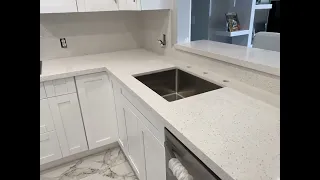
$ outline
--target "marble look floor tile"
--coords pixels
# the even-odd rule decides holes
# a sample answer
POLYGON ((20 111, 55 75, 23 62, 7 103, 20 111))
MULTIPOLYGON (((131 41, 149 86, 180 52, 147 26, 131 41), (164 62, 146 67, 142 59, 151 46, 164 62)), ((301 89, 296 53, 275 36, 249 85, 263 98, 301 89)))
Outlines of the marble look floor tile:
POLYGON ((64 164, 58 167, 56 167, 47 172, 45 172, 45 173, 41 175, 44 178, 53 178, 51 179, 57 178, 62 174, 68 170, 78 162, 78 160, 67 164, 64 164))
POLYGON ((109 151, 106 152, 102 160, 100 161, 96 161, 103 164, 105 165, 103 166, 112 167, 122 163, 126 161, 126 159, 123 153, 120 149, 120 147, 116 147, 118 148, 114 148, 109 151))
POLYGON ((135 180, 137 179, 125 157, 122 151, 118 147, 110 149, 105 152, 83 158, 67 165, 63 165, 53 170, 40 175, 40 180, 101 180, 135 180))
POLYGON ((117 165, 117 166, 110 167, 106 167, 106 168, 100 170, 98 174, 102 176, 107 178, 107 180, 138 180, 135 175, 128 162, 127 161, 122 163, 117 165))

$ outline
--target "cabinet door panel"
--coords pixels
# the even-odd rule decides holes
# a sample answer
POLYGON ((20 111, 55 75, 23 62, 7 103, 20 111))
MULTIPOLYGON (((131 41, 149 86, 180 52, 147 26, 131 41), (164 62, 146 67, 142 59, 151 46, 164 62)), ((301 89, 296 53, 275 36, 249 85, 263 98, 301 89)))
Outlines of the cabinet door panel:
POLYGON ((54 126, 52 116, 51 111, 49 107, 49 104, 47 99, 43 99, 41 100, 40 101, 40 134, 52 131, 54 130, 54 126))
POLYGON ((127 156, 128 150, 127 139, 127 135, 126 124, 124 114, 124 109, 123 111, 124 106, 124 102, 122 102, 121 95, 122 97, 120 90, 119 85, 116 81, 112 80, 111 81, 113 89, 114 96, 116 108, 116 113, 118 129, 118 141, 124 152, 127 156))
POLYGON ((148 10, 165 9, 169 9, 171 8, 173 4, 172 0, 140 0, 141 4, 141 10, 148 10))
POLYGON ((93 149, 117 141, 117 124, 114 100, 112 88, 111 84, 107 75, 104 71, 103 73, 98 73, 81 76, 76 76, 76 81, 81 108, 89 146, 89 149, 93 149))
POLYGON ((49 162, 62 158, 61 150, 60 149, 58 140, 55 131, 51 131, 53 132, 45 133, 40 135, 40 165, 45 163, 49 162))
POLYGON ((143 148, 143 144, 139 127, 139 121, 140 121, 136 114, 134 107, 130 107, 131 105, 132 104, 128 104, 129 102, 123 107, 124 115, 126 123, 128 140, 128 150, 129 158, 132 163, 134 167, 133 167, 137 175, 140 180, 144 180, 145 175, 144 174, 144 165, 143 148))
POLYGON ((84 129, 78 100, 76 92, 72 94, 65 95, 49 98, 50 106, 57 131, 63 154, 63 156, 68 156, 80 152, 84 151, 88 149, 84 129))
POLYGON ((40 13, 55 13, 72 12, 77 12, 77 9, 76 0, 40 0, 40 13))
POLYGON ((77 0, 77 3, 79 12, 84 12, 101 11, 113 11, 118 10, 118 5, 116 0, 77 0))
POLYGON ((145 166, 146 174, 146 180, 161 180, 166 179, 166 174, 165 167, 166 169, 165 162, 165 151, 164 147, 156 138, 151 132, 150 130, 145 127, 141 122, 140 125, 140 129, 142 129, 141 134, 142 132, 142 136, 144 147, 145 166))

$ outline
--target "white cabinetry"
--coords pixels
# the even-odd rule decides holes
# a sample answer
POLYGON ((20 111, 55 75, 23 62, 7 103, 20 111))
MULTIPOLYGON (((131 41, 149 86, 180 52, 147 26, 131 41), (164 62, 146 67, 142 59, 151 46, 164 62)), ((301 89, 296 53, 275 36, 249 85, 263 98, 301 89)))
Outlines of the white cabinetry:
POLYGON ((66 78, 49 81, 44 82, 45 89, 47 97, 52 97, 66 94, 75 93, 76 91, 76 89, 74 79, 73 77, 68 77, 70 78, 66 78))
POLYGON ((79 106, 78 98, 76 93, 75 93, 49 98, 50 107, 55 125, 61 148, 63 156, 67 156, 84 151, 88 149, 85 134, 79 106))
POLYGON ((83 117, 83 121, 85 126, 89 149, 93 149, 117 141, 117 124, 113 93, 111 84, 107 74, 104 72, 98 73, 80 76, 76 76, 76 83, 83 117))
POLYGON ((171 9, 172 5, 172 0, 119 0, 119 9, 122 10, 154 10, 167 9, 171 9))
POLYGON ((143 10, 154 10, 167 9, 171 9, 172 5, 172 0, 40 0, 40 13, 55 13, 78 12, 86 12, 103 11, 107 11, 130 10, 134 10, 138 11, 143 10))
POLYGON ((140 180, 161 180, 166 179, 165 164, 165 150, 163 144, 152 133, 155 129, 148 120, 141 112, 144 112, 144 109, 137 109, 123 94, 124 92, 127 96, 131 96, 120 86, 120 84, 112 78, 112 82, 114 90, 115 100, 117 113, 118 125, 119 137, 118 141, 124 152, 132 165, 135 172, 140 180), (153 131, 152 131, 147 127, 153 127, 153 131))
POLYGON ((54 126, 51 112, 49 106, 48 100, 47 99, 44 99, 40 100, 40 134, 52 131, 54 130, 54 126))
POLYGON ((125 101, 122 100, 121 96, 120 88, 118 84, 118 83, 113 80, 111 80, 113 88, 114 93, 114 97, 116 106, 116 113, 118 129, 118 142, 125 154, 128 154, 128 142, 127 133, 126 122, 124 114, 124 105, 125 101))
POLYGON ((119 10, 140 10, 141 8, 140 9, 140 4, 138 0, 120 0, 118 1, 119 5, 119 10))
POLYGON ((171 9, 172 5, 172 0, 140 0, 141 8, 141 10, 154 10, 167 9, 171 9))
POLYGON ((45 134, 40 134, 40 165, 51 161, 56 160, 62 157, 61 151, 59 145, 59 144, 55 131, 51 131, 53 132, 43 133, 45 134))
POLYGON ((40 13, 55 13, 72 12, 77 12, 77 7, 76 0, 40 0, 40 13))
POLYGON ((165 150, 164 146, 160 143, 150 131, 144 124, 140 122, 140 127, 142 135, 143 142, 144 148, 145 166, 146 176, 146 180, 162 180, 166 179, 166 173, 165 168, 166 170, 165 161, 165 150))
POLYGON ((84 12, 101 11, 114 11, 119 10, 117 2, 117 0, 77 0, 78 10, 80 12, 84 12))
POLYGON ((123 106, 124 115, 126 123, 127 130, 128 148, 128 157, 132 164, 135 171, 137 175, 140 180, 144 180, 145 179, 144 160, 143 149, 144 147, 142 139, 141 132, 139 124, 140 124, 140 120, 138 116, 138 112, 133 112, 137 110, 129 106, 131 105, 127 103, 127 104, 123 106))

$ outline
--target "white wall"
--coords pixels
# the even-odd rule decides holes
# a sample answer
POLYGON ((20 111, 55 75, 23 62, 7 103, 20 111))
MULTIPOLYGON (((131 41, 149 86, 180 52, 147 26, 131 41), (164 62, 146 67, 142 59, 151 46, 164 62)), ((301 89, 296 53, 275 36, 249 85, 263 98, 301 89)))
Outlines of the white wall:
POLYGON ((50 14, 40 14, 40 60, 45 60, 66 57, 100 53, 122 50, 140 48, 142 43, 141 38, 141 24, 139 19, 139 12, 128 11, 124 12, 105 12, 83 13, 72 13, 50 14), (60 47, 60 43, 59 39, 62 37, 66 37, 68 48, 64 49, 60 47))
POLYGON ((178 35, 177 39, 178 43, 189 42, 191 38, 191 0, 177 0, 177 23, 177 27, 178 35))
POLYGON ((142 24, 141 29, 142 43, 142 47, 146 49, 154 52, 160 54, 164 54, 164 52, 165 48, 160 47, 159 42, 158 44, 158 39, 162 39, 162 35, 166 33, 166 38, 168 46, 170 46, 171 42, 170 23, 170 11, 168 10, 153 10, 151 11, 141 11, 139 18, 142 24))

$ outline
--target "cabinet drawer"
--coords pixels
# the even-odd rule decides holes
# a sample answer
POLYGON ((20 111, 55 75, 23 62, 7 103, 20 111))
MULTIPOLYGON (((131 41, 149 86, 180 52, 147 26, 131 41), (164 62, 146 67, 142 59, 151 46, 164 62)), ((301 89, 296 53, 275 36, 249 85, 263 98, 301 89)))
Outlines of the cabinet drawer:
POLYGON ((43 83, 40 83, 40 99, 46 98, 47 97, 46 94, 45 90, 44 85, 43 83))
POLYGON ((45 133, 40 135, 40 165, 45 163, 49 162, 62 158, 62 155, 56 133, 55 131, 51 131, 53 132, 45 133))
POLYGON ((52 97, 67 94, 76 92, 76 89, 74 79, 75 78, 72 77, 68 78, 60 79, 49 81, 44 82, 45 91, 47 96, 48 97, 52 97))

